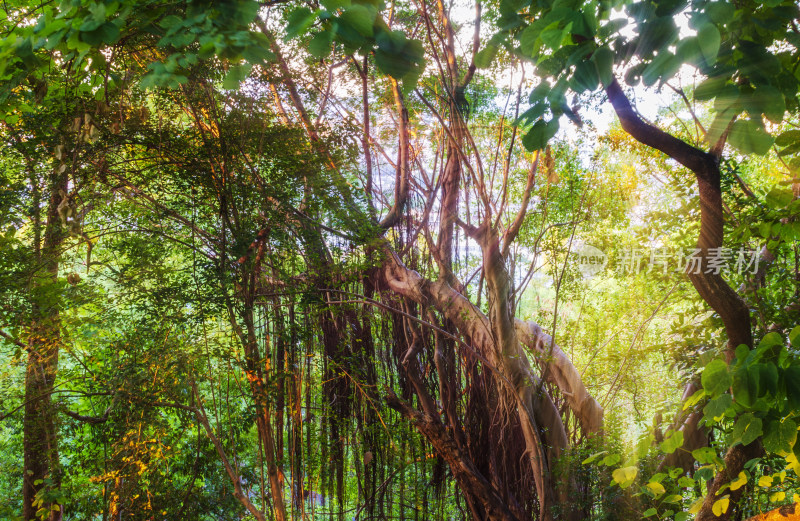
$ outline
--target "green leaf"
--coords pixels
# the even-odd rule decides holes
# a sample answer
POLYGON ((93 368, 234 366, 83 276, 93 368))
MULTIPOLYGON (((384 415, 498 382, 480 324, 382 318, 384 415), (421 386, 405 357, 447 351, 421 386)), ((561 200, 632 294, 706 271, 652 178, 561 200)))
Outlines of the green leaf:
POLYGON ((543 30, 540 37, 544 45, 554 50, 556 50, 561 47, 562 43, 572 27, 572 22, 569 22, 564 28, 552 27, 543 30))
POLYGON ((758 378, 759 382, 757 398, 760 398, 764 396, 768 393, 774 397, 777 393, 777 382, 778 376, 776 364, 771 363, 760 363, 755 365, 749 370, 758 372, 758 378))
MULTIPOLYGON (((727 80, 725 77, 710 77, 699 84, 695 89, 693 94, 694 100, 707 101, 715 98, 725 85, 727 80)), ((738 89, 737 91, 737 97, 738 95, 738 89)))
POLYGON ((613 74, 614 54, 612 50, 606 47, 599 47, 593 54, 591 59, 595 64, 600 82, 605 86, 611 83, 613 79, 613 74))
POLYGON ((692 64, 698 66, 702 64, 703 60, 703 55, 698 40, 697 36, 691 36, 680 41, 677 46, 675 54, 679 57, 682 62, 692 64))
POLYGON ((752 370, 748 367, 743 367, 735 373, 731 389, 732 388, 733 395, 737 403, 746 407, 750 407, 754 405, 759 393, 759 381, 760 373, 756 370, 752 370))
POLYGON ((538 52, 537 42, 541 31, 537 24, 531 24, 524 29, 519 35, 520 49, 521 53, 525 56, 532 57, 538 52))
POLYGON ((662 500, 664 503, 668 503, 672 504, 679 503, 683 500, 682 496, 677 494, 673 494, 666 497, 662 500))
POLYGON ((687 399, 683 406, 683 410, 686 410, 694 406, 707 395, 706 389, 702 389, 697 390, 694 394, 687 399))
POLYGON ((703 387, 710 396, 717 396, 726 392, 731 385, 731 378, 729 373, 727 364, 721 360, 717 359, 710 362, 705 368, 701 376, 701 382, 703 387))
POLYGON ((753 96, 758 102, 761 111, 767 119, 774 123, 780 123, 783 119, 786 108, 785 100, 783 95, 777 88, 767 85, 763 86, 759 86, 755 91, 753 96))
MULTIPOLYGON (((794 198, 793 192, 789 189, 775 187, 765 196, 765 201, 768 206, 773 209, 779 209, 787 207, 792 202, 794 198)), ((779 333, 771 332, 764 337, 759 344, 759 348, 763 344, 768 341, 770 346, 783 344, 783 340, 779 333)))
POLYGON ((222 83, 223 88, 229 90, 235 90, 239 88, 239 84, 247 77, 253 65, 249 63, 245 63, 239 65, 231 66, 222 83))
POLYGON ((746 120, 737 120, 733 125, 729 137, 730 144, 745 154, 753 153, 759 155, 763 155, 767 153, 775 140, 764 130, 762 123, 752 119, 746 120))
POLYGON ((776 138, 775 143, 778 147, 783 147, 788 146, 800 142, 800 130, 787 130, 782 133, 776 138))
POLYGON ((601 451, 590 456, 581 462, 582 465, 590 464, 591 463, 598 459, 602 455, 607 453, 607 451, 601 451))
POLYGON ((654 508, 649 508, 642 513, 642 517, 646 518, 657 514, 657 510, 654 508))
POLYGON ((103 24, 93 31, 85 32, 81 32, 81 40, 93 46, 99 46, 103 44, 113 44, 120 38, 120 30, 115 24, 108 22, 103 24))
POLYGON ((317 14, 306 7, 299 7, 290 13, 288 17, 286 29, 286 38, 288 39, 293 38, 305 32, 315 21, 317 14))
POLYGON ((778 152, 779 156, 783 157, 795 154, 800 151, 800 142, 796 142, 791 144, 792 145, 787 146, 778 152))
POLYGON ((789 406, 796 412, 800 412, 800 366, 792 365, 794 366, 787 367, 783 372, 783 380, 786 384, 786 398, 789 402, 789 406))
POLYGON ((774 420, 768 423, 765 429, 763 440, 764 449, 769 452, 784 455, 791 452, 797 437, 797 426, 795 422, 789 419, 782 420, 774 420))
POLYGON ((714 109, 719 114, 726 113, 727 121, 724 122, 726 126, 733 117, 743 110, 741 99, 741 94, 739 88, 731 84, 725 84, 715 93, 714 104, 714 109))
POLYGON ((553 119, 547 122, 540 119, 533 126, 522 139, 522 143, 528 151, 540 150, 544 148, 549 140, 555 135, 559 127, 558 119, 553 119))
POLYGON ((720 32, 714 24, 708 23, 701 26, 698 30, 697 38, 702 54, 708 63, 713 63, 716 58, 720 48, 721 42, 720 32))
POLYGON ((718 421, 725 413, 732 404, 732 399, 731 395, 726 393, 719 396, 709 401, 709 402, 703 409, 704 414, 708 420, 718 421))
POLYGON ((486 47, 478 52, 475 57, 475 63, 476 67, 483 69, 490 67, 494 60, 499 50, 498 46, 491 44, 486 47))
POLYGON ((339 22, 345 25, 348 25, 354 29, 363 36, 370 37, 374 34, 373 28, 377 15, 377 11, 374 7, 361 4, 354 4, 346 8, 339 18, 339 22))
POLYGON ((622 457, 618 454, 610 454, 605 457, 602 461, 602 463, 606 466, 610 466, 614 465, 620 461, 622 457))
POLYGON ((380 49, 375 51, 375 59, 378 70, 383 73, 396 79, 400 79, 408 73, 411 69, 411 64, 405 60, 398 59, 396 55, 387 52, 380 49))
POLYGON ((679 68, 681 63, 679 59, 673 54, 666 50, 661 50, 655 58, 642 72, 642 81, 645 86, 653 86, 660 78, 664 78, 665 81, 672 77, 679 68))
POLYGON ((579 92, 588 91, 593 91, 597 86, 599 82, 599 77, 594 62, 590 61, 581 61, 576 67, 571 82, 575 91, 579 92))
POLYGON ((714 2, 709 2, 705 7, 705 11, 714 23, 722 25, 733 20, 735 12, 735 7, 733 4, 723 1, 716 1, 714 2))
POLYGON ((693 458, 701 464, 705 464, 716 463, 719 459, 714 449, 710 447, 702 447, 691 452, 693 458))
POLYGON ((315 35, 309 43, 308 48, 310 54, 317 58, 323 58, 329 55, 333 49, 331 48, 334 36, 333 30, 323 30, 315 35))
POLYGON ((744 362, 748 356, 751 350, 748 346, 744 344, 740 344, 735 350, 735 354, 736 362, 737 366, 741 366, 744 362))
POLYGON ((800 348, 800 326, 795 326, 791 331, 788 336, 792 346, 796 348, 800 348))
POLYGON ((748 445, 757 439, 762 433, 762 420, 751 413, 746 413, 739 417, 734 425, 731 437, 731 443, 733 444, 741 442, 744 445, 748 445))
POLYGON ((86 17, 80 26, 78 31, 85 32, 93 31, 105 22, 106 18, 106 8, 104 2, 97 3, 93 1, 90 5, 89 10, 91 16, 86 17))
POLYGON ((664 453, 668 454, 672 453, 683 445, 684 440, 684 436, 682 431, 675 431, 670 437, 664 440, 661 444, 661 448, 664 453))

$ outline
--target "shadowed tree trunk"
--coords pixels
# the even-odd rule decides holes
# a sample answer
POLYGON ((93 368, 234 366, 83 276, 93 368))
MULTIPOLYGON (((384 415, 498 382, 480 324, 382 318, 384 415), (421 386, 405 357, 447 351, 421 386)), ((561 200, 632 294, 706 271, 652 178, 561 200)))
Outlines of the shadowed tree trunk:
MULTIPOLYGON (((63 506, 49 498, 60 491, 61 471, 59 463, 57 421, 52 402, 52 394, 57 373, 59 352, 61 341, 61 327, 58 304, 52 297, 48 299, 34 301, 32 324, 30 328, 28 344, 30 348, 27 361, 25 383, 25 409, 23 422, 24 454, 23 481, 23 516, 25 520, 38 519, 37 509, 43 508, 49 521, 62 520, 63 506), (37 495, 42 495, 42 500, 37 506, 37 495)), ((43 241, 37 260, 36 272, 32 278, 35 292, 57 282, 60 260, 60 248, 66 236, 57 210, 68 189, 66 169, 59 173, 60 165, 56 164, 50 180, 50 195, 43 241)))

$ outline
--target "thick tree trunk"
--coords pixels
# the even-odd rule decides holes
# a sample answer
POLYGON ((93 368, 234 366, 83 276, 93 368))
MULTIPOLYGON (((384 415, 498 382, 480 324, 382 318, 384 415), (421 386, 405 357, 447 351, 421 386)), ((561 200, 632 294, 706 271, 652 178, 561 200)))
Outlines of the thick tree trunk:
MULTIPOLYGON (((59 311, 57 302, 34 302, 33 323, 29 332, 28 344, 31 348, 28 354, 25 384, 25 410, 23 422, 23 446, 24 456, 23 479, 23 516, 25 520, 38 519, 36 501, 37 495, 44 494, 51 497, 59 491, 61 478, 58 450, 57 418, 51 399, 58 368, 58 359, 61 340, 59 311)), ((56 170, 51 184, 46 226, 37 273, 32 278, 36 288, 56 283, 60 262, 60 248, 65 237, 59 218, 58 207, 67 188, 67 175, 56 170)), ((54 500, 46 500, 38 506, 48 512, 47 517, 50 521, 61 521, 64 507, 54 500)))
POLYGON ((723 485, 727 484, 734 480, 742 470, 746 461, 763 455, 763 449, 759 439, 746 446, 740 444, 730 448, 724 457, 725 468, 719 472, 713 481, 708 484, 708 491, 701 508, 694 521, 715 521, 731 519, 736 509, 734 508, 738 503, 745 489, 743 486, 735 491, 728 490, 724 492, 730 496, 730 504, 726 512, 719 516, 715 515, 712 510, 713 504, 720 499, 718 493, 723 485))

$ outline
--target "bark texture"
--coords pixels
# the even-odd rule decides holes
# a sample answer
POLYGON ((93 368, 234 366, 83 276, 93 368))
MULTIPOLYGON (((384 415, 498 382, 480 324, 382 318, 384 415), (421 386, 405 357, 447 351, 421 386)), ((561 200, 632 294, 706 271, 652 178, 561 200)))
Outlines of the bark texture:
MULTIPOLYGON (((59 310, 55 302, 35 302, 33 308, 33 321, 27 342, 30 347, 26 369, 25 388, 25 409, 23 423, 23 442, 24 460, 22 489, 23 495, 23 519, 38 519, 36 501, 39 494, 55 493, 60 488, 61 474, 59 462, 57 420, 51 397, 57 375, 59 352, 62 340, 59 310)), ((39 257, 39 269, 32 278, 34 286, 42 287, 56 283, 60 262, 60 248, 66 236, 59 219, 58 208, 68 188, 66 171, 58 174, 57 167, 52 176, 44 237, 39 257)), ((63 506, 50 500, 45 500, 38 506, 48 512, 47 517, 48 521, 60 521, 63 516, 63 506)))

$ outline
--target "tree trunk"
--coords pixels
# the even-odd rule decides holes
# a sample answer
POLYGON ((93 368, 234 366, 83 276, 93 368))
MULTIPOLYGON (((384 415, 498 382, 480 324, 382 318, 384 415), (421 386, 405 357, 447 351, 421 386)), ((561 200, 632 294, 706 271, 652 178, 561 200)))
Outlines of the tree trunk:
MULTIPOLYGON (((56 412, 53 407, 52 394, 57 373, 59 350, 61 341, 59 308, 57 302, 34 301, 33 320, 29 333, 29 347, 25 384, 25 409, 23 423, 23 446, 24 456, 23 479, 23 516, 25 520, 38 519, 37 510, 41 508, 48 512, 47 518, 51 521, 62 521, 63 507, 55 497, 60 490, 61 471, 59 463, 56 412), (37 495, 42 496, 43 501, 37 506, 37 495)), ((58 209, 62 199, 61 194, 67 191, 67 172, 59 173, 57 165, 53 175, 47 212, 47 220, 43 243, 38 261, 37 271, 32 278, 34 294, 37 289, 56 283, 60 261, 60 248, 65 237, 59 218, 58 209)))

